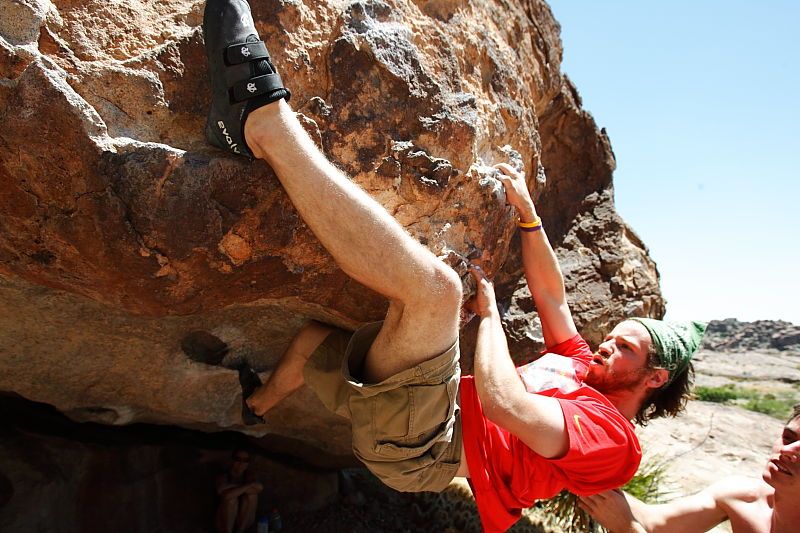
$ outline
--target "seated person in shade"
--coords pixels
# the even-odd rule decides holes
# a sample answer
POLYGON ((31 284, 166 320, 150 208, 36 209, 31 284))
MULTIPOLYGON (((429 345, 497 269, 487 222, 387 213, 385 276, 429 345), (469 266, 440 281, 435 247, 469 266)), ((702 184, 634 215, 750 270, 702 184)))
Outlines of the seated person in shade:
POLYGON ((648 505, 619 489, 581 498, 579 505, 612 533, 698 533, 707 531, 725 520, 730 520, 733 533, 797 533, 800 529, 800 404, 798 404, 774 445, 760 479, 741 476, 723 478, 696 494, 664 504, 648 505))
POLYGON ((525 273, 542 322, 548 355, 517 370, 510 357, 492 284, 478 267, 472 270, 479 288, 473 306, 480 317, 474 376, 461 376, 459 361, 459 317, 462 304, 462 282, 460 276, 405 231, 384 208, 326 159, 305 131, 288 103, 290 95, 257 34, 249 7, 243 0, 209 0, 205 6, 204 35, 212 94, 206 133, 209 142, 230 153, 261 159, 271 166, 298 213, 345 274, 389 300, 386 318, 351 333, 314 322, 299 331, 267 383, 246 398, 246 407, 260 416, 305 382, 328 409, 351 419, 354 455, 387 485, 401 491, 442 491, 455 476, 469 476, 485 532, 505 531, 537 499, 552 497, 565 487, 578 494, 592 494, 622 485, 634 475, 642 455, 631 423, 680 411, 687 388, 689 360, 705 327, 695 323, 672 326, 651 319, 624 320, 611 331, 595 353, 579 335, 567 304, 562 273, 530 197, 524 175, 506 164, 497 167, 509 201, 518 211, 525 273))
POLYGON ((218 533, 239 533, 245 531, 255 523, 258 498, 263 489, 262 484, 256 481, 248 469, 251 454, 244 450, 236 449, 232 455, 232 463, 228 471, 218 476, 216 480, 216 491, 220 499, 215 518, 215 528, 218 533))

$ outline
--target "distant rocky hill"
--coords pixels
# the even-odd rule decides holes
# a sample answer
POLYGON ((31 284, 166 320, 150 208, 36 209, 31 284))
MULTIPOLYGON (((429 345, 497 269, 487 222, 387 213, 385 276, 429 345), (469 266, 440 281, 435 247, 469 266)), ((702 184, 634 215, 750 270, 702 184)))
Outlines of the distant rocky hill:
POLYGON ((745 350, 761 350, 768 349, 800 351, 800 326, 784 321, 761 320, 752 322, 741 322, 732 318, 710 321, 703 343, 703 348, 716 351, 745 350))

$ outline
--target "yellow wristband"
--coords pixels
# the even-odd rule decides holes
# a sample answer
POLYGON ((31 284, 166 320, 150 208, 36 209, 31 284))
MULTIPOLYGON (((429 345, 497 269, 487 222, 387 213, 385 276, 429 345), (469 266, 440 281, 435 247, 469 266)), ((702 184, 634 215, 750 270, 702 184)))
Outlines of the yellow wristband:
POLYGON ((542 225, 542 223, 541 219, 537 217, 534 221, 530 222, 523 222, 519 220, 517 222, 517 226, 521 228, 528 228, 530 229, 538 227, 542 225))

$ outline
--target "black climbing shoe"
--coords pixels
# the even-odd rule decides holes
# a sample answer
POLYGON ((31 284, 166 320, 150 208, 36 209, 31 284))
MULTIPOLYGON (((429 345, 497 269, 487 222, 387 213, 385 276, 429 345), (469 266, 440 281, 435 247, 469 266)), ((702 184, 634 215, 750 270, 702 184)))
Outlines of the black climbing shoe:
POLYGON ((289 101, 290 93, 284 86, 272 63, 266 47, 257 34, 249 6, 245 0, 208 0, 204 14, 203 30, 212 94, 212 98, 206 126, 206 136, 209 142, 215 146, 252 159, 252 151, 247 147, 244 137, 244 124, 247 116, 252 110, 283 98, 289 101))
POLYGON ((246 363, 242 362, 236 368, 239 375, 239 380, 242 390, 242 418, 245 425, 265 424, 263 417, 256 415, 245 401, 260 387, 262 383, 257 373, 246 363))

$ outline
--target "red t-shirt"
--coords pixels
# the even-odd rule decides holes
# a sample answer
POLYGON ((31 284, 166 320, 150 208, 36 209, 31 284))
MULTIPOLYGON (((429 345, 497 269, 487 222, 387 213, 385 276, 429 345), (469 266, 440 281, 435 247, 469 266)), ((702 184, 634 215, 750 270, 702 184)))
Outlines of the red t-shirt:
POLYGON ((583 383, 592 353, 586 342, 578 335, 549 349, 546 354, 532 363, 517 369, 528 392, 557 398, 562 408, 569 436, 569 449, 562 458, 546 459, 534 452, 517 437, 485 418, 472 375, 461 378, 460 392, 464 446, 472 486, 484 531, 490 533, 506 531, 521 515, 521 509, 530 507, 536 500, 550 498, 565 489, 579 495, 590 495, 623 485, 633 477, 641 461, 641 450, 632 425, 605 396, 583 383))

